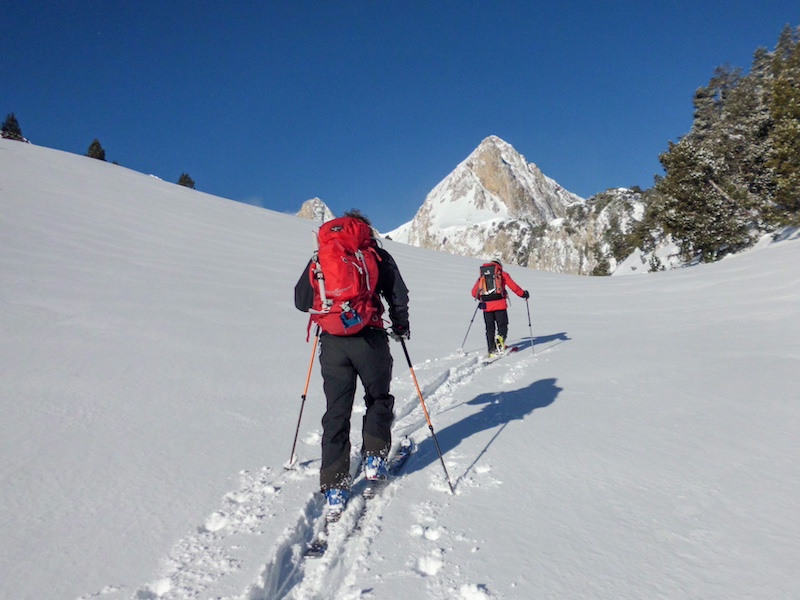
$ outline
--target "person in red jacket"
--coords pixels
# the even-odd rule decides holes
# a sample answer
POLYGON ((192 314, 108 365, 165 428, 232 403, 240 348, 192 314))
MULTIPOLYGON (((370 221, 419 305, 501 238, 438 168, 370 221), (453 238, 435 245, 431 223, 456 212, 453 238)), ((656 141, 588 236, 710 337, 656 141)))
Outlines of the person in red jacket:
POLYGON ((484 319, 486 327, 486 336, 488 352, 490 357, 504 351, 507 337, 509 323, 507 309, 508 305, 506 287, 510 288, 514 293, 524 299, 529 299, 529 292, 523 289, 513 280, 509 274, 504 272, 500 261, 496 260, 482 265, 480 275, 472 290, 472 296, 480 302, 479 306, 484 312, 484 319))

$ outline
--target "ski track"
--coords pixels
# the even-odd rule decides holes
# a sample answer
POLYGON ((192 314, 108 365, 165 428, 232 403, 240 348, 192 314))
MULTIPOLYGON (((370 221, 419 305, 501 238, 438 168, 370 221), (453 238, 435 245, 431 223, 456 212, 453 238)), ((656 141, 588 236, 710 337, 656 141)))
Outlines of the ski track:
MULTIPOLYGON (((163 561, 160 573, 153 581, 134 590, 111 584, 99 592, 82 595, 77 600, 129 598, 140 600, 179 600, 202 597, 205 590, 242 567, 235 553, 238 546, 234 541, 244 536, 262 535, 264 521, 282 515, 293 515, 294 521, 288 523, 266 554, 268 559, 256 581, 240 596, 227 600, 275 600, 283 598, 314 600, 321 598, 355 598, 360 596, 359 577, 370 557, 369 546, 381 530, 381 517, 402 485, 402 474, 361 512, 359 504, 365 502, 357 491, 360 480, 354 484, 353 506, 329 532, 329 548, 321 558, 309 559, 302 556, 303 550, 317 533, 324 510, 322 496, 316 492, 315 478, 319 471, 318 459, 297 464, 293 469, 265 467, 255 472, 240 472, 240 488, 226 494, 219 509, 207 517, 204 523, 177 543, 163 561), (291 507, 298 494, 281 494, 284 487, 305 485, 310 489, 304 505, 291 507)), ((536 349, 535 357, 522 355, 529 347, 523 347, 513 361, 502 360, 486 363, 481 360, 481 352, 454 353, 413 367, 423 396, 435 428, 435 417, 463 403, 454 393, 484 371, 503 370, 501 380, 504 385, 513 383, 521 369, 560 343, 556 342, 536 349)), ((471 600, 491 597, 478 586, 460 584, 450 568, 448 577, 443 577, 443 555, 438 544, 420 557, 412 569, 428 577, 428 592, 441 599, 459 597, 471 600)), ((430 434, 417 391, 409 377, 404 374, 393 379, 393 394, 405 401, 397 403, 393 436, 397 439, 408 435, 417 444, 430 434)), ((446 502, 427 502, 417 508, 417 524, 410 534, 424 541, 437 540, 444 532, 433 526, 446 502)), ((460 486, 467 488, 475 484, 470 475, 476 465, 473 461, 453 482, 458 495, 460 486)), ((431 489, 448 495, 449 489, 442 473, 432 475, 431 489)), ((452 477, 460 456, 452 452, 445 462, 452 477)))

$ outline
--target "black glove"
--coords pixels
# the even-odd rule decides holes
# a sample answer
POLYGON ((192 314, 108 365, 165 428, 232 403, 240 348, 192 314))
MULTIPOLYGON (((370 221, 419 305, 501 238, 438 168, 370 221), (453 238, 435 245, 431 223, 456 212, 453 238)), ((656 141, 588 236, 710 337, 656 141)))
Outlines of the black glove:
POLYGON ((391 328, 388 333, 391 338, 399 342, 404 339, 406 340, 410 340, 410 328, 408 324, 403 325, 399 324, 393 324, 391 328))
POLYGON ((522 298, 527 300, 530 296, 529 292, 526 289, 523 293, 522 298))
POLYGON ((486 309, 486 303, 484 302, 480 302, 478 306, 479 309, 484 310, 486 309))

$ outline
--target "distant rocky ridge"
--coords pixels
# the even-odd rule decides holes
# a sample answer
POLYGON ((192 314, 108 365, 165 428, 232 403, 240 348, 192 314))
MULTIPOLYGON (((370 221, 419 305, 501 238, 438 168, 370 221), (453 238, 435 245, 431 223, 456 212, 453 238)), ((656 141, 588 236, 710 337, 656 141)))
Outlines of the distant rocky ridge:
POLYGON ((568 207, 566 215, 562 218, 551 221, 534 242, 526 266, 543 270, 564 273, 586 275, 606 275, 615 274, 617 268, 635 249, 635 229, 643 218, 645 209, 640 192, 624 188, 617 188, 596 194, 585 201, 568 207))

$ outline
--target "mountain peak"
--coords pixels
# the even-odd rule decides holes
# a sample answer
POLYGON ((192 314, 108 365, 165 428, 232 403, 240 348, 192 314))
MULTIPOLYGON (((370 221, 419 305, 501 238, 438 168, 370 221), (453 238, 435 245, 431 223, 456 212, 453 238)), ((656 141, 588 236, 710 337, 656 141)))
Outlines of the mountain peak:
POLYGON ((485 258, 501 255, 503 260, 515 264, 526 264, 530 251, 531 231, 565 215, 566 207, 583 199, 566 190, 543 174, 535 164, 529 163, 514 147, 497 136, 491 135, 484 139, 475 150, 432 190, 412 221, 390 234, 394 239, 418 246, 442 250, 453 253, 485 258))
POLYGON ((481 141, 477 149, 478 150, 484 147, 489 146, 507 147, 512 148, 510 144, 499 137, 495 135, 489 135, 481 141))
POLYGON ((326 222, 336 217, 326 204, 320 199, 316 197, 304 202, 300 210, 295 216, 315 221, 326 222))

